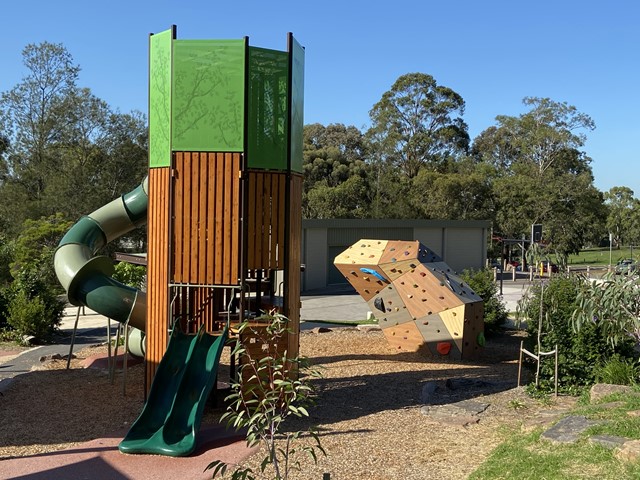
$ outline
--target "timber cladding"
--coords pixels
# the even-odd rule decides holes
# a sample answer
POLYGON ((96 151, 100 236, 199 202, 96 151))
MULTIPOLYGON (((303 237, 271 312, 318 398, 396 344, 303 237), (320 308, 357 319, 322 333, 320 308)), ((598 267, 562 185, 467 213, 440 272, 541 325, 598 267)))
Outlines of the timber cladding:
POLYGON ((248 194, 247 209, 247 269, 282 269, 284 265, 285 232, 287 172, 249 170, 247 184, 248 194))
POLYGON ((147 385, 151 385, 157 367, 165 352, 168 340, 169 310, 168 288, 169 278, 169 197, 170 171, 169 167, 149 169, 148 237, 148 256, 147 263, 148 267, 147 290, 148 305, 146 335, 147 385))
POLYGON ((288 250, 287 255, 288 259, 285 274, 285 282, 287 286, 284 299, 285 315, 294 326, 289 334, 288 352, 294 357, 299 354, 299 325, 300 319, 301 263, 302 223, 302 199, 303 179, 302 175, 291 174, 289 183, 288 226, 287 230, 288 239, 287 246, 288 250))
POLYGON ((225 152, 176 152, 175 157, 172 207, 173 211, 171 281, 175 283, 185 283, 199 285, 238 285, 241 241, 240 237, 241 197, 240 186, 241 154, 225 152))

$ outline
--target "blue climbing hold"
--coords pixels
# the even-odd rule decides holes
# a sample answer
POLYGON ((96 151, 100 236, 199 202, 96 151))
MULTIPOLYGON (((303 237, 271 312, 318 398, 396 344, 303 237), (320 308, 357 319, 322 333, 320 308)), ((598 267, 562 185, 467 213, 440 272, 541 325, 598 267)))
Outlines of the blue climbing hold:
POLYGON ((360 267, 361 272, 375 276, 377 278, 382 281, 386 283, 390 282, 382 275, 378 272, 374 270, 367 268, 362 267, 361 269, 360 267))

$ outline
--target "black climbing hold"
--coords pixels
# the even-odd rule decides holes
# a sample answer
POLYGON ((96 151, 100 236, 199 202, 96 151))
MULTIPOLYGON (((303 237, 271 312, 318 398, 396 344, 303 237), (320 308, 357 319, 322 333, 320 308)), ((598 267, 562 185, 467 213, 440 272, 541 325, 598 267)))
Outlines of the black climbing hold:
POLYGON ((379 297, 377 297, 374 301, 374 306, 379 310, 383 312, 385 311, 385 308, 383 299, 379 297))

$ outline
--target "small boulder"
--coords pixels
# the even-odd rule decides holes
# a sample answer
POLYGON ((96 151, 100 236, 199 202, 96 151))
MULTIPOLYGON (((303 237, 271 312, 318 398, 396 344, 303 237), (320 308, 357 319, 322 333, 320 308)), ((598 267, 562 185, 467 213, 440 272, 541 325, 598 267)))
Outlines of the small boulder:
POLYGON ((311 330, 312 333, 317 334, 324 333, 328 333, 332 331, 330 328, 324 327, 316 327, 311 330))
POLYGON ((590 399, 591 403, 596 403, 608 396, 619 393, 631 393, 633 389, 629 386, 610 384, 596 384, 591 387, 590 393, 590 399))
POLYGON ((37 340, 35 336, 29 335, 23 335, 22 340, 23 345, 28 346, 33 346, 37 344, 37 340))
POLYGON ((362 332, 367 333, 375 331, 380 331, 381 329, 382 328, 378 325, 372 324, 367 324, 363 325, 357 325, 357 330, 362 332))
POLYGON ((637 462, 640 458, 640 440, 631 440, 624 443, 620 449, 615 453, 615 457, 622 461, 631 462, 637 462))

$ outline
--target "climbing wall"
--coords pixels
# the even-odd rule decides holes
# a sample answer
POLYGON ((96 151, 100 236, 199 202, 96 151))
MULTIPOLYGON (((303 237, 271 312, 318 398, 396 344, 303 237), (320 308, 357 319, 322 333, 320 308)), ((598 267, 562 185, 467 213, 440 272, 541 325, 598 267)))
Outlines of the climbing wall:
POLYGON ((484 344, 483 300, 460 278, 449 267, 437 254, 417 241, 363 240, 357 242, 335 258, 334 264, 356 290, 367 302, 377 319, 390 345, 399 350, 408 351, 419 351, 435 357, 445 357, 458 360, 478 357, 484 344))

